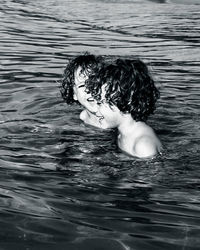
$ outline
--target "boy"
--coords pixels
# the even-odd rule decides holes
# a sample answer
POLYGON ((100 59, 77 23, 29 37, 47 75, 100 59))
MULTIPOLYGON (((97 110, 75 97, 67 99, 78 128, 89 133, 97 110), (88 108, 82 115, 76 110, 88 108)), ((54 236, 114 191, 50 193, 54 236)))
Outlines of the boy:
POLYGON ((80 113, 80 119, 89 124, 97 127, 101 127, 100 120, 102 117, 97 115, 97 107, 96 103, 92 97, 91 94, 87 93, 85 87, 85 83, 88 79, 89 75, 93 74, 100 66, 103 62, 103 59, 101 57, 97 57, 93 55, 87 53, 77 57, 69 61, 64 72, 63 78, 61 84, 61 94, 66 103, 69 104, 73 103, 77 101, 86 108, 80 113))

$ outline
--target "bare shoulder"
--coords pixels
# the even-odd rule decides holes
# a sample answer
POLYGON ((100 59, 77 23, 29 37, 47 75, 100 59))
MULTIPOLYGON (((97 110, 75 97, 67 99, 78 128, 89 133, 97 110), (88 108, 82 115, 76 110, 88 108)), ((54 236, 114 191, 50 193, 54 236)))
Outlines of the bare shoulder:
POLYGON ((87 112, 88 111, 84 110, 80 113, 80 118, 84 123, 87 118, 88 120, 87 116, 88 118, 87 112))
POLYGON ((134 150, 137 156, 140 157, 151 157, 155 155, 159 152, 161 151, 162 145, 159 139, 156 135, 152 128, 151 128, 148 126, 147 125, 145 133, 140 135, 136 140, 135 142, 135 146, 134 150))

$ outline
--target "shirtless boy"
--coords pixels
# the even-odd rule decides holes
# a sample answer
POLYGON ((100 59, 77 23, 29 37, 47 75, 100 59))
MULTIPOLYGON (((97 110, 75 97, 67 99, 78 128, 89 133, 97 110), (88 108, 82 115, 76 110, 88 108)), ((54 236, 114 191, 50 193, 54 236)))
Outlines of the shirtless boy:
POLYGON ((85 83, 88 79, 90 74, 94 74, 101 65, 102 65, 103 61, 102 57, 97 57, 93 55, 87 53, 77 57, 69 61, 65 69, 63 77, 61 84, 61 94, 63 98, 67 104, 71 104, 78 101, 85 108, 80 115, 80 119, 87 123, 87 119, 89 122, 89 124, 97 127, 101 127, 100 120, 102 117, 97 115, 97 107, 96 103, 90 93, 87 92, 85 88, 85 83))

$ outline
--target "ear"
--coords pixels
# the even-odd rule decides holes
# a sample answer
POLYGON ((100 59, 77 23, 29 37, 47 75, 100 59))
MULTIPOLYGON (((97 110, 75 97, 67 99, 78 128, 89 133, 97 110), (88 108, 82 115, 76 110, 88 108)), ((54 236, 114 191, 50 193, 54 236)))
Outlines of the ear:
POLYGON ((78 101, 77 97, 75 93, 73 93, 73 99, 76 101, 78 101))

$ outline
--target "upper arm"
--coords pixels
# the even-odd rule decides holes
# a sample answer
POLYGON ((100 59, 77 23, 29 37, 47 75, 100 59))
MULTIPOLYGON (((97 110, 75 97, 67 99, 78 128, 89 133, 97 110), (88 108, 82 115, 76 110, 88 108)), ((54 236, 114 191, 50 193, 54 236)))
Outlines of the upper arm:
POLYGON ((141 157, 151 157, 158 153, 158 145, 157 138, 154 138, 150 136, 145 135, 138 138, 135 145, 135 150, 136 156, 141 157))

